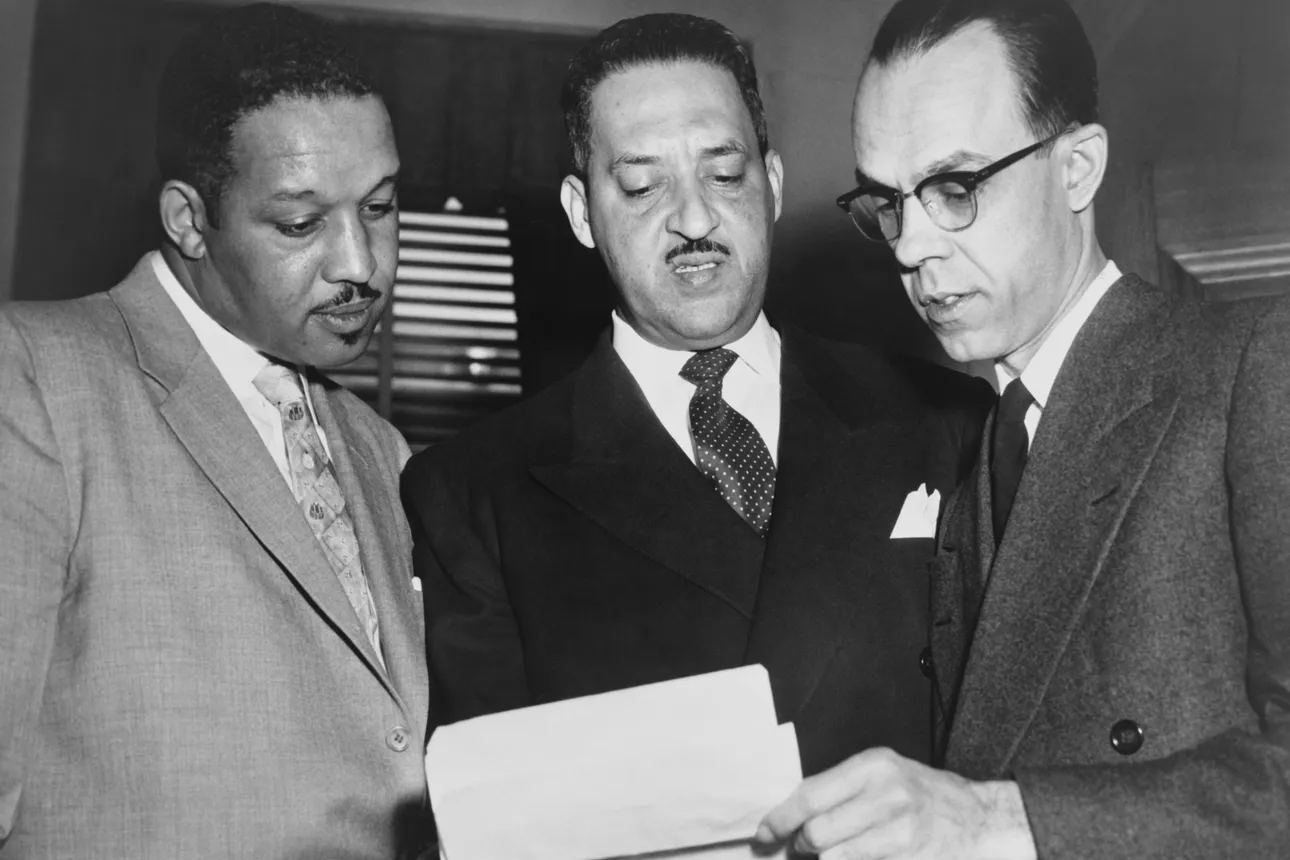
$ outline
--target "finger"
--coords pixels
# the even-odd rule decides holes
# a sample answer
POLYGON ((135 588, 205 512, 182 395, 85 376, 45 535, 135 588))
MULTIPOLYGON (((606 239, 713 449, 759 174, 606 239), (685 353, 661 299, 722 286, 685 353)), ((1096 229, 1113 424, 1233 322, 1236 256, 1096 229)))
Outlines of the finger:
POLYGON ((793 844, 794 850, 801 853, 851 858, 851 857, 887 856, 873 851, 877 846, 889 840, 875 840, 875 835, 887 830, 900 813, 895 806, 870 792, 852 797, 806 821, 799 830, 793 844), (844 846, 846 850, 841 852, 834 850, 844 846))
POLYGON ((945 860, 945 855, 938 853, 929 855, 924 852, 926 840, 919 835, 911 818, 900 817, 876 822, 855 835, 836 844, 818 853, 819 860, 908 860, 929 857, 933 860, 945 860))
POLYGON ((809 820, 854 797, 860 796, 871 779, 869 772, 884 755, 895 755, 885 750, 866 750, 830 769, 803 781, 786 800, 766 815, 760 824, 755 839, 764 842, 785 842, 809 820))

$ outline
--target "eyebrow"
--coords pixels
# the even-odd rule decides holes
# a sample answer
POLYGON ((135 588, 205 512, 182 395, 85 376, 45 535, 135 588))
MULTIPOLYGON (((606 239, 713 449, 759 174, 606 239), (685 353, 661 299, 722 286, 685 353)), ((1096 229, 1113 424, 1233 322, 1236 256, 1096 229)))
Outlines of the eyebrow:
MULTIPOLYGON (((720 158, 732 155, 746 155, 748 150, 744 145, 735 140, 731 139, 720 144, 700 150, 700 157, 704 159, 720 158)), ((655 156, 626 153, 613 160, 609 166, 609 172, 613 173, 624 167, 639 166, 653 166, 660 163, 660 158, 655 156)))
MULTIPOLYGON (((292 202, 313 199, 317 194, 312 188, 298 191, 280 191, 268 198, 270 202, 292 202)), ((397 183, 398 172, 382 177, 362 196, 366 197, 384 186, 397 183)))
POLYGON ((635 166, 651 166, 659 163, 659 158, 655 156, 640 155, 628 153, 620 156, 615 159, 609 164, 609 173, 615 173, 621 168, 635 166))
MULTIPOLYGON (((983 166, 991 162, 990 158, 984 154, 966 150, 958 150, 930 164, 912 178, 911 187, 916 186, 926 178, 942 173, 973 170, 971 166, 975 161, 983 166)), ((872 179, 857 168, 855 175, 859 187, 872 186, 894 191, 898 190, 872 179)))
POLYGON ((915 185, 927 177, 941 173, 959 171, 970 169, 969 165, 974 162, 979 162, 983 165, 990 163, 990 158, 983 154, 965 150, 958 150, 926 166, 922 172, 915 177, 915 185))
POLYGON ((747 149, 744 145, 734 140, 729 140, 721 144, 711 147, 704 148, 700 153, 701 157, 706 158, 718 158, 733 155, 747 155, 747 149))

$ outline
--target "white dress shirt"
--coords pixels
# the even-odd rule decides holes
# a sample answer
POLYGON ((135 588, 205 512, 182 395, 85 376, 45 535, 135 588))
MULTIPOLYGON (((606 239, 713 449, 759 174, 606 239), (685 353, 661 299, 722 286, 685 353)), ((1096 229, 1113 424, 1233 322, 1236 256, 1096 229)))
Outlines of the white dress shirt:
MULTIPOLYGON (((778 464, 777 449, 780 426, 780 379, 781 347, 780 336, 770 325, 762 312, 747 333, 725 347, 740 356, 724 377, 722 388, 723 399, 750 422, 762 437, 774 462, 778 464)), ((665 348, 646 341, 614 311, 612 315, 612 345, 642 390, 652 410, 677 444, 694 463, 695 454, 689 421, 689 404, 696 386, 679 375, 682 367, 695 352, 665 348)))
MULTIPOLYGON (((177 307, 237 399, 277 465, 282 476, 294 493, 279 410, 264 397, 254 385, 255 376, 270 363, 268 358, 238 338, 210 317, 183 288, 160 252, 153 252, 150 256, 154 271, 164 290, 177 307)), ((317 421, 308 387, 302 380, 305 397, 315 428, 330 458, 330 451, 325 434, 317 421)))
MULTIPOLYGON (((1101 299, 1115 282, 1120 279, 1121 273, 1113 261, 1109 261, 1072 307, 1055 325, 1021 374, 1022 382, 1034 399, 1026 414, 1024 421, 1028 436, 1028 447, 1033 444, 1037 427, 1047 403, 1056 377, 1075 338, 1101 299)), ((1014 378, 1001 363, 995 363, 995 369, 1000 393, 1014 378)))

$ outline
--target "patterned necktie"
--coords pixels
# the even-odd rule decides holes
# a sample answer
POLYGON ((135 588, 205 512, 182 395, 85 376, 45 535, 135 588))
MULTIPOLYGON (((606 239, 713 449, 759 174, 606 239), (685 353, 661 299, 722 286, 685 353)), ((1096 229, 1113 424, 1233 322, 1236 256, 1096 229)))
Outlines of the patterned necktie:
POLYGON ((1028 435, 1024 420, 1027 412, 1034 399, 1018 377, 1008 384, 999 400, 993 432, 991 455, 992 508, 995 543, 997 547, 1002 537, 1028 457, 1028 435))
POLYGON ((362 567, 358 543, 335 472, 314 426, 297 373, 289 368, 271 362, 254 378, 254 385, 280 412, 293 491, 307 520, 324 551, 378 656, 382 659, 377 611, 362 567))
POLYGON ((697 353, 687 360, 679 375, 697 386, 689 405, 690 427, 695 444, 697 464, 732 508, 760 535, 765 536, 769 524, 775 483, 775 465, 764 441, 750 422, 722 399, 723 377, 738 358, 737 354, 725 348, 717 348, 697 353))

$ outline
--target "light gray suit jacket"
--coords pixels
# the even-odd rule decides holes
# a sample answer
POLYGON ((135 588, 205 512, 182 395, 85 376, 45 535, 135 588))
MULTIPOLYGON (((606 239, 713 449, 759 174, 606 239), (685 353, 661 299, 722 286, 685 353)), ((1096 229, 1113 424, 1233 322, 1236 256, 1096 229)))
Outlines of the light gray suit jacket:
POLYGON ((421 599, 412 589, 410 537, 398 498, 398 475, 409 453, 399 434, 352 395, 323 378, 310 379, 311 393, 354 524, 379 617, 386 668, 378 661, 336 576, 258 434, 145 260, 116 289, 73 302, 0 306, 0 736, 0 858, 389 858, 418 851, 427 812, 422 756, 429 703, 421 599))
POLYGON ((941 709, 938 741, 947 767, 977 778, 1017 779, 1041 858, 1282 858, 1290 856, 1290 373, 1290 305, 1280 301, 1203 306, 1175 301, 1131 275, 1113 286, 1080 332, 1057 377, 1036 434, 1004 539, 995 554, 986 441, 974 475, 946 502, 932 572, 932 649, 941 709))

